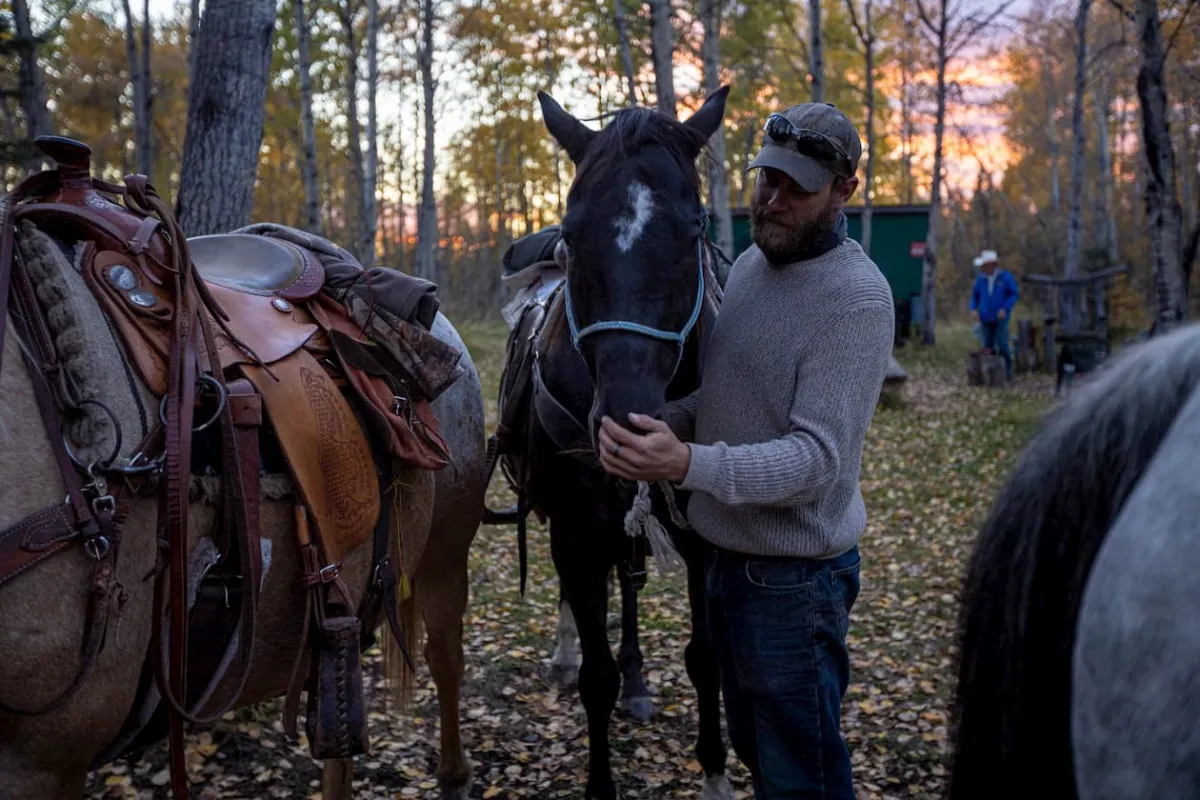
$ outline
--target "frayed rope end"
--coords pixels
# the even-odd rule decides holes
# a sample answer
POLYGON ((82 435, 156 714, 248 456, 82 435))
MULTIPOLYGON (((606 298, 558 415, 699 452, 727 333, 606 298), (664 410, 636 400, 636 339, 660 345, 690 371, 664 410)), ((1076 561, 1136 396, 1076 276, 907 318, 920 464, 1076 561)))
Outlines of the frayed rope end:
POLYGON ((671 541, 668 532, 659 520, 653 515, 648 483, 639 480, 637 494, 624 520, 625 532, 632 537, 643 535, 647 538, 656 561, 663 572, 668 573, 676 571, 684 566, 683 562, 671 541))

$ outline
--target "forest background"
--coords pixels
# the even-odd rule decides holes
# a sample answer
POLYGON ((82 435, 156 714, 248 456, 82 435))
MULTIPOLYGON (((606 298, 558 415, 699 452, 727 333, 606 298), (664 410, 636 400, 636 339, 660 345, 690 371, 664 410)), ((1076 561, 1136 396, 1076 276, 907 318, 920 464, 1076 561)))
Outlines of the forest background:
MULTIPOLYGON (((1113 332, 1134 332, 1163 317, 1188 317, 1187 282, 1200 228, 1200 19, 1193 0, 1150 2, 905 0, 284 0, 273 5, 265 112, 253 193, 244 209, 234 202, 225 225, 270 220, 321 232, 371 262, 435 279, 452 314, 493 318, 507 294, 500 281, 502 254, 514 239, 560 219, 573 168, 542 126, 535 92, 547 89, 580 118, 596 118, 634 101, 685 117, 717 85, 733 86, 723 130, 713 143, 719 161, 704 176, 722 240, 728 248, 726 207, 746 207, 751 186, 743 169, 758 147, 766 115, 793 103, 817 98, 837 104, 859 127, 865 145, 857 204, 932 204, 925 295, 941 319, 965 315, 976 254, 994 248, 1013 273, 1077 274, 1124 263, 1131 269, 1113 288, 1113 332), (1142 106, 1154 97, 1156 73, 1163 89, 1164 107, 1146 124, 1142 106), (1151 13, 1158 28, 1157 56, 1146 21, 1151 13), (1162 135, 1171 161, 1164 175, 1162 135)), ((268 0, 194 0, 173 5, 167 0, 5 0, 0 9, 0 169, 7 188, 37 164, 31 138, 47 131, 80 139, 93 147, 96 172, 112 180, 133 171, 147 173, 169 198, 179 194, 189 113, 188 88, 195 66, 190 47, 203 17, 251 18, 268 0)), ((1022 304, 1023 315, 1041 314, 1033 302, 1022 304)), ((190 234, 217 221, 187 225, 190 234)))

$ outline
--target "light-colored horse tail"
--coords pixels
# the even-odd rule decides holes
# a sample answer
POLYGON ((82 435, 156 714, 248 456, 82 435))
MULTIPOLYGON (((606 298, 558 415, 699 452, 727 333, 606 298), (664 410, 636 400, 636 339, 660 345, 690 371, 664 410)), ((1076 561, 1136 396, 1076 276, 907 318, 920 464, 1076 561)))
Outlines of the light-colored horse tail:
MULTIPOLYGON (((383 660, 385 680, 391 698, 397 702, 400 712, 406 714, 411 710, 416 681, 416 674, 386 624, 383 639, 383 660)), ((405 581, 402 589, 398 587, 396 598, 396 609, 401 631, 405 638, 404 647, 411 659, 414 668, 421 655, 421 647, 424 637, 423 619, 414 588, 405 581)))
POLYGON ((1072 647, 1081 603, 1093 562, 1109 530, 1179 412, 1200 381, 1200 326, 1192 326, 1136 346, 1113 360, 1053 410, 1020 457, 982 529, 965 577, 958 637, 958 672, 951 728, 952 764, 948 797, 952 800, 986 800, 1026 795, 1035 774, 1037 796, 1076 798, 1070 731, 1072 647))

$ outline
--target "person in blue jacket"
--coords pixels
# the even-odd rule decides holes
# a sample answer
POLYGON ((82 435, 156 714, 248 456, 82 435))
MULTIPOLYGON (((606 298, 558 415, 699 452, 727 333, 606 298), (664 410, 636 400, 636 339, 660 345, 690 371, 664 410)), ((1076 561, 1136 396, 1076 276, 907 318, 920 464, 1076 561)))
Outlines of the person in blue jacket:
POLYGON ((974 319, 981 324, 983 336, 983 346, 1001 355, 1004 360, 1008 378, 1012 379, 1012 360, 1009 343, 1008 324, 1012 310, 1019 298, 1017 282, 1010 272, 999 268, 997 253, 992 250, 985 250, 980 257, 980 275, 976 278, 972 291, 970 306, 974 319))

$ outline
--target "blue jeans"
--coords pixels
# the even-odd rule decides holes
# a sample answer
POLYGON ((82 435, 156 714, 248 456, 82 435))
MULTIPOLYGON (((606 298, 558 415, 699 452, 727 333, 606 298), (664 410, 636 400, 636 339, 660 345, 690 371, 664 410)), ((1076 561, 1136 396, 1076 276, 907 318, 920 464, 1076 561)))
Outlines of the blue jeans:
POLYGON ((1008 317, 1004 319, 988 322, 981 322, 983 337, 983 346, 989 348, 998 353, 1003 357, 1006 367, 1007 378, 1012 378, 1012 359, 1009 345, 1008 330, 1008 317))
POLYGON ((722 551, 709 552, 706 563, 706 586, 710 633, 718 655, 728 728, 735 752, 752 773, 756 800, 855 800, 848 749, 840 733, 841 702, 849 681, 849 657, 846 644, 850 610, 859 592, 860 557, 857 547, 830 560, 761 558, 722 551))

